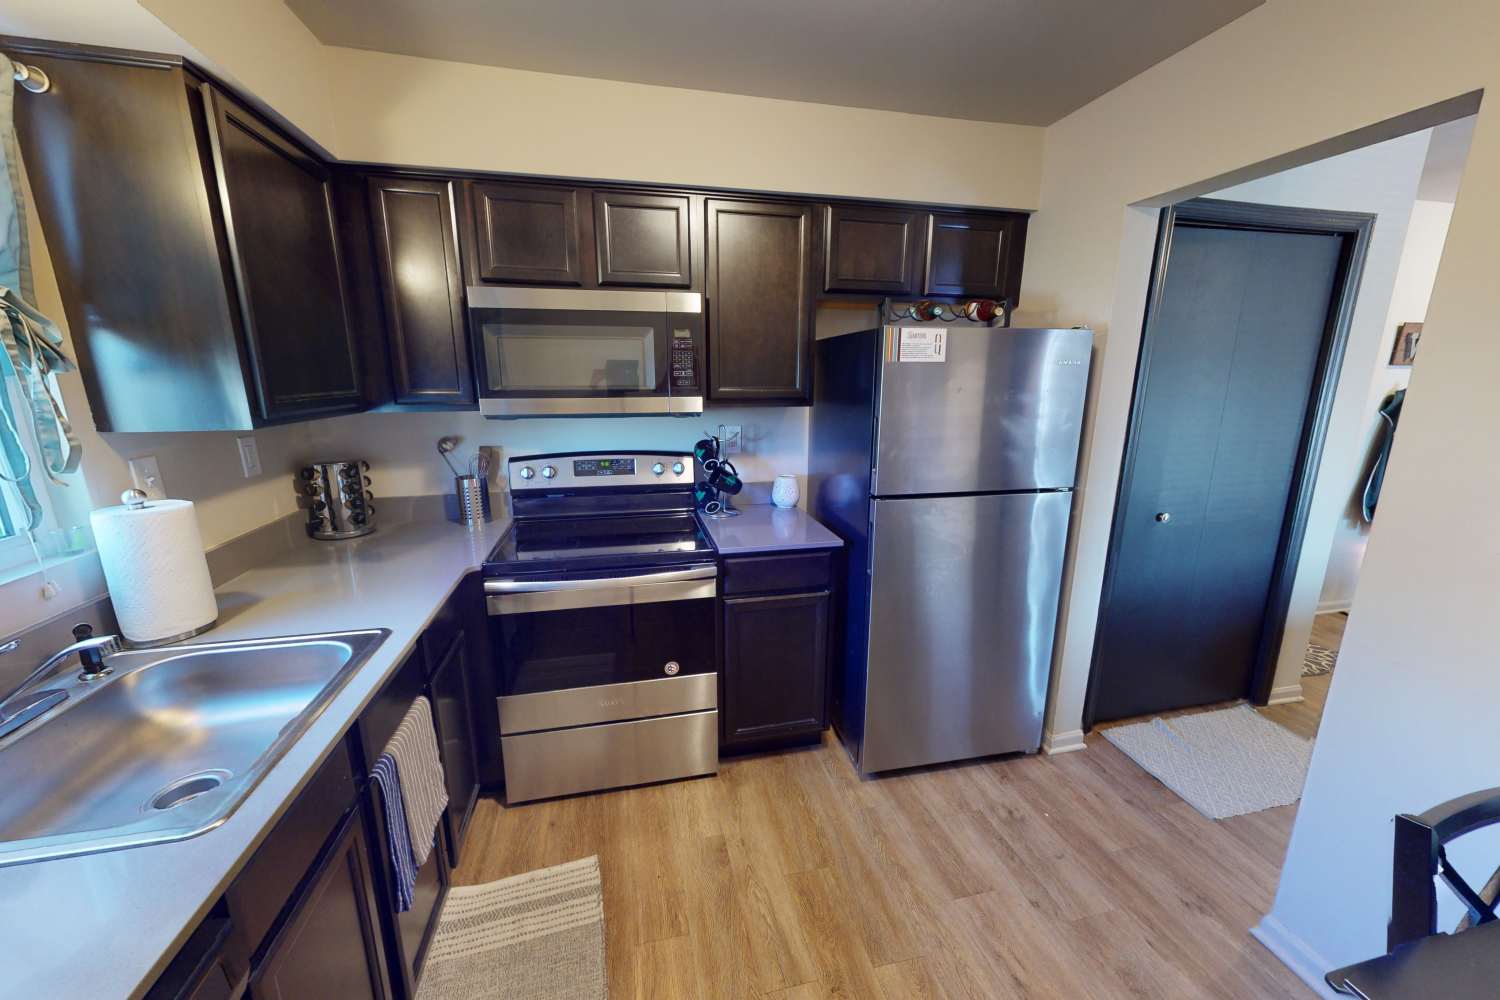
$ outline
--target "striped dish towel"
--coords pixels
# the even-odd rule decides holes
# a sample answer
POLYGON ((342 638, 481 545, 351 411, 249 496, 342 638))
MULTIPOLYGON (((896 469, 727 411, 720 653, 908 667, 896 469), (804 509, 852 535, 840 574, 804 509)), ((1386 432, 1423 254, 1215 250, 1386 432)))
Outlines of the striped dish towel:
POLYGON ((425 864, 434 846, 437 824, 447 807, 448 796, 429 699, 422 695, 415 700, 384 750, 395 760, 414 863, 419 868, 425 864))
POLYGON ((414 862, 397 763, 389 752, 380 755, 371 773, 371 779, 381 788, 391 859, 395 875, 396 908, 398 912, 406 912, 411 909, 418 866, 414 862))

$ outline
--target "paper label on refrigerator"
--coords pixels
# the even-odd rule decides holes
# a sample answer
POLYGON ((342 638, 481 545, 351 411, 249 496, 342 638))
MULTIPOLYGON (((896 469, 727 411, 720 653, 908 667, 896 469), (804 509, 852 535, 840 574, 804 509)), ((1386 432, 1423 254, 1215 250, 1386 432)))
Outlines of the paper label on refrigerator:
POLYGON ((899 330, 898 361, 907 362, 941 363, 945 362, 946 342, 946 330, 939 328, 912 328, 904 327, 899 330))

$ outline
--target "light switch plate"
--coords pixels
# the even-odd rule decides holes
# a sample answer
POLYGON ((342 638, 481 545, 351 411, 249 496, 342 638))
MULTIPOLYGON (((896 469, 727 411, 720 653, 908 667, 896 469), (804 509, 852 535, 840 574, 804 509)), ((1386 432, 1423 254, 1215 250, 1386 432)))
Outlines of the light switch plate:
POLYGON ((136 488, 146 493, 147 499, 154 500, 166 499, 167 495, 156 456, 150 455, 131 459, 128 463, 133 483, 136 488))
POLYGON ((262 468, 259 456, 257 443, 253 436, 248 435, 236 437, 236 441, 243 472, 245 478, 255 478, 262 474, 262 468))

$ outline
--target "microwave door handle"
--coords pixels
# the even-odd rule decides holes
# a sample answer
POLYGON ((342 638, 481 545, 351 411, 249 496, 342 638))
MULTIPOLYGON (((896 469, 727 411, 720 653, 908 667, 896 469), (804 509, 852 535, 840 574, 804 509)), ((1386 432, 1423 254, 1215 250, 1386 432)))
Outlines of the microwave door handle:
POLYGON ((703 566, 686 569, 595 579, 533 581, 529 580, 491 579, 485 581, 484 589, 487 594, 509 594, 601 589, 613 589, 687 581, 712 579, 717 576, 717 566, 703 566))

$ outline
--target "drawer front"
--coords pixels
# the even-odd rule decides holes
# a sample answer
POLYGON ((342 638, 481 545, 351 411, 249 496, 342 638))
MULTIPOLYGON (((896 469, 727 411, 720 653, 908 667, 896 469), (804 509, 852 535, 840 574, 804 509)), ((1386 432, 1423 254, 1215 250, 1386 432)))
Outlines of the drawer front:
POLYGON ((313 865, 343 816, 356 802, 356 790, 347 742, 340 741, 225 894, 237 938, 250 953, 258 949, 296 888, 313 865))
POLYGON ((821 590, 827 588, 831 581, 831 554, 827 552, 784 554, 724 559, 722 592, 725 596, 764 593, 821 590))
POLYGON ((700 673, 642 681, 594 686, 501 697, 497 698, 502 735, 514 735, 537 731, 654 716, 660 716, 715 708, 717 700, 717 678, 715 673, 700 673))
POLYGON ((502 737, 507 799, 511 803, 717 772, 719 714, 712 710, 682 715, 502 737))

